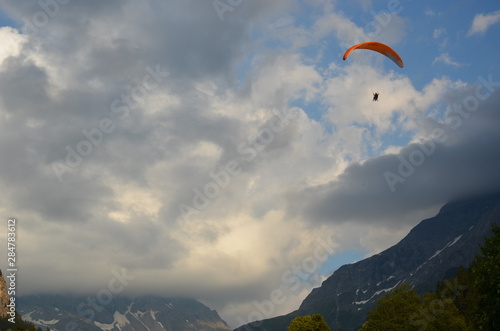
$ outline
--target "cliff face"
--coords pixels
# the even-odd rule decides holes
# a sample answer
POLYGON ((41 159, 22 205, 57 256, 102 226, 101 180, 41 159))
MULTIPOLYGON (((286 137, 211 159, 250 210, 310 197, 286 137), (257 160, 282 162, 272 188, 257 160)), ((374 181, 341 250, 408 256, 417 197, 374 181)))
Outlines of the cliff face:
POLYGON ((435 217, 423 221, 413 228, 407 236, 394 246, 378 254, 356 263, 342 266, 323 282, 321 287, 314 289, 305 299, 298 310, 287 315, 266 320, 256 323, 240 327, 236 330, 284 331, 294 317, 318 313, 322 315, 333 331, 342 328, 347 331, 357 330, 366 319, 366 315, 375 305, 378 298, 404 282, 408 282, 420 293, 436 290, 436 283, 446 277, 452 276, 459 266, 468 267, 478 253, 485 236, 489 234, 491 223, 500 223, 500 194, 454 202, 445 205, 435 217))
POLYGON ((6 282, 2 273, 0 269, 0 318, 3 318, 7 316, 8 310, 7 306, 9 303, 9 299, 7 287, 6 282))

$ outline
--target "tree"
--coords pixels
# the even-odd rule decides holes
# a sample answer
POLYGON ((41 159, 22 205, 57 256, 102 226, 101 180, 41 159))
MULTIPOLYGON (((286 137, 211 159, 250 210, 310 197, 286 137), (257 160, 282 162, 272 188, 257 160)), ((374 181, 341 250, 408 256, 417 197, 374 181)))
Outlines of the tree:
POLYGON ((486 239, 480 249, 480 254, 468 268, 459 268, 455 276, 439 283, 435 293, 426 293, 422 298, 407 284, 402 285, 378 300, 377 305, 368 314, 368 318, 360 330, 364 331, 393 330, 424 330, 428 331, 451 330, 461 331, 478 330, 500 330, 500 226, 492 225, 493 236, 486 239))
POLYGON ((480 249, 480 255, 472 269, 472 272, 475 278, 474 284, 480 297, 475 312, 475 320, 477 325, 480 330, 500 330, 500 227, 496 225, 492 224, 492 228, 493 236, 486 239, 480 249))
POLYGON ((288 327, 288 331, 330 331, 329 326, 320 314, 315 314, 308 316, 300 316, 293 319, 288 327))
POLYGON ((434 293, 428 293, 424 295, 420 310, 421 317, 420 330, 435 331, 447 330, 462 331, 466 331, 471 330, 467 324, 465 317, 461 314, 451 298, 438 297, 438 295, 434 293))
POLYGON ((474 284, 475 279, 471 269, 475 267, 477 260, 474 260, 469 268, 460 267, 454 277, 443 281, 438 284, 436 294, 439 297, 443 299, 451 299, 457 308, 460 314, 464 317, 467 324, 470 329, 475 329, 474 316, 477 305, 479 299, 479 295, 474 284))
POLYGON ((396 288, 396 289, 388 293, 383 297, 378 299, 377 304, 368 314, 367 319, 360 330, 365 331, 395 331, 418 330, 418 328, 409 317, 418 311, 421 305, 421 298, 409 284, 405 283, 396 288))
POLYGON ((378 300, 378 302, 374 309, 368 313, 368 318, 360 330, 363 331, 411 331, 416 330, 436 331, 447 330, 462 331, 466 331, 470 330, 465 319, 454 304, 452 299, 444 297, 440 297, 435 293, 426 293, 423 298, 418 295, 415 290, 411 288, 409 284, 405 283, 378 300))

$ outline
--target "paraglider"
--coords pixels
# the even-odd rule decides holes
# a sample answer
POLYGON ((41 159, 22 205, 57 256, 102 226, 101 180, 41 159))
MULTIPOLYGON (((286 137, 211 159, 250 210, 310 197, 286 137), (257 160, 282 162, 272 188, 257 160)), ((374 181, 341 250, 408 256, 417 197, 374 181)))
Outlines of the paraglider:
POLYGON ((353 46, 346 51, 343 57, 343 60, 346 60, 352 51, 358 49, 366 49, 374 51, 382 54, 386 56, 396 63, 400 68, 404 67, 403 61, 397 52, 396 53, 393 49, 386 45, 378 42, 365 42, 353 46))
MULTIPOLYGON (((401 68, 405 67, 403 61, 397 52, 396 52, 390 47, 384 44, 377 42, 364 42, 351 47, 345 52, 343 56, 343 60, 346 60, 352 51, 358 49, 366 49, 374 51, 384 55, 391 59, 395 63, 401 68)), ((372 101, 378 101, 379 93, 372 91, 373 95, 372 101)))

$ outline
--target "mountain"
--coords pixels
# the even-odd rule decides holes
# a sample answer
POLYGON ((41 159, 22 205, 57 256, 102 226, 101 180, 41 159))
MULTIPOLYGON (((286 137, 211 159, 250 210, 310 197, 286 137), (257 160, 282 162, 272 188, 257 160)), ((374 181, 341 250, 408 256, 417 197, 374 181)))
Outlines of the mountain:
POLYGON ((179 298, 163 298, 151 296, 132 299, 123 297, 117 297, 109 298, 103 295, 92 297, 65 295, 45 295, 22 296, 15 300, 18 304, 17 309, 24 319, 40 326, 48 327, 52 330, 66 331, 70 330, 77 331, 81 330, 90 331, 147 331, 227 331, 232 329, 220 318, 217 312, 210 309, 196 300, 179 298))
POLYGON ((454 275, 459 266, 468 267, 479 252, 479 246, 483 243, 485 236, 491 234, 491 223, 500 224, 500 193, 455 201, 444 205, 436 216, 422 221, 410 231, 408 235, 395 245, 380 253, 355 263, 342 266, 307 296, 298 309, 290 314, 252 323, 239 327, 234 331, 285 331, 293 317, 319 313, 324 317, 332 330, 342 329, 346 331, 357 330, 366 319, 366 315, 375 305, 378 298, 393 289, 398 285, 407 282, 421 294, 436 289, 437 282, 454 275))

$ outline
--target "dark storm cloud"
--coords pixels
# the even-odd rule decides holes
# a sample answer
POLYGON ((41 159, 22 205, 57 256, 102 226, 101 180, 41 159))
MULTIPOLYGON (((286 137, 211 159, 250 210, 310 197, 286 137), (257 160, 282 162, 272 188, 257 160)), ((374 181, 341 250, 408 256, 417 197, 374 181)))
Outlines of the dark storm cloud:
POLYGON ((106 204, 108 199, 112 196, 112 191, 107 187, 96 177, 76 176, 63 183, 58 182, 51 171, 50 164, 47 155, 51 147, 51 136, 47 134, 40 128, 29 127, 25 121, 9 121, 3 125, 0 135, 0 153, 3 157, 0 165, 1 179, 4 186, 9 188, 4 198, 12 210, 28 210, 39 214, 44 221, 52 221, 75 222, 86 221, 92 218, 92 211, 97 204, 106 204))
MULTIPOLYGON (((26 119, 30 118, 45 122, 55 121, 56 126, 64 120, 66 125, 71 121, 76 125, 81 125, 101 115, 103 110, 108 111, 105 106, 107 96, 98 90, 86 89, 76 90, 68 88, 63 91, 57 91, 55 98, 53 92, 58 89, 57 85, 42 66, 36 64, 33 60, 21 54, 19 57, 10 57, 4 60, 1 65, 2 73, 0 80, 1 101, 6 111, 18 118, 26 119)), ((28 53, 35 51, 25 46, 24 51, 28 53)))
POLYGON ((30 61, 25 63, 26 59, 10 57, 6 59, 2 64, 3 73, 0 77, 0 88, 2 95, 2 102, 6 110, 19 116, 23 115, 27 115, 39 118, 46 118, 51 110, 49 96, 47 95, 48 77, 44 70, 40 68, 30 61))
POLYGON ((424 142, 409 145, 396 154, 380 156, 362 163, 350 165, 336 181, 325 185, 309 188, 301 192, 289 196, 289 210, 290 214, 299 213, 312 222, 336 222, 355 221, 367 223, 384 223, 401 221, 402 215, 442 204, 450 200, 469 195, 495 191, 500 191, 500 106, 500 90, 496 90, 484 100, 472 99, 478 87, 472 86, 448 101, 451 109, 456 109, 447 114, 447 124, 443 125, 432 120, 427 120, 427 134, 424 142), (461 109, 461 113, 456 110, 461 109))
POLYGON ((289 5, 293 1, 285 0, 275 1, 271 3, 264 1, 245 1, 231 11, 226 12, 222 21, 215 9, 212 1, 201 2, 194 0, 189 0, 181 3, 155 4, 162 8, 154 19, 142 22, 141 29, 145 39, 144 45, 152 50, 148 53, 147 62, 164 64, 175 76, 180 75, 184 77, 198 78, 210 75, 218 75, 222 78, 232 80, 231 70, 237 62, 242 60, 247 52, 254 51, 256 46, 249 44, 249 38, 254 24, 258 24, 263 18, 267 18, 276 13, 279 9, 289 5))
MULTIPOLYGON (((103 110, 109 112, 106 106, 109 97, 101 92, 86 88, 80 90, 68 89, 61 91, 44 68, 29 57, 34 51, 26 46, 20 56, 5 59, 1 65, 2 71, 0 78, 0 100, 5 114, 2 123, 0 151, 4 160, 1 165, 2 179, 5 185, 11 188, 6 199, 10 200, 13 208, 21 210, 29 206, 29 210, 39 213, 45 221, 66 221, 70 222, 87 221, 93 217, 93 206, 104 204, 112 195, 112 190, 98 179, 99 174, 81 176, 75 175, 65 183, 60 185, 49 169, 52 162, 65 158, 67 147, 75 148, 76 144, 84 138, 82 131, 93 129, 103 115, 103 110)), ((95 156, 100 156, 96 151, 95 156)))
MULTIPOLYGON (((1 1, 1 5, 3 10, 9 13, 12 18, 18 20, 20 30, 29 35, 46 35, 59 24, 67 24, 69 29, 72 22, 75 28, 82 25, 89 21, 89 18, 102 18, 114 13, 120 13, 123 6, 127 4, 128 0, 109 0, 105 1, 93 0, 84 1, 78 0, 58 0, 50 1, 28 0, 23 2, 1 1)), ((74 31, 70 29, 69 32, 74 31)))
POLYGON ((3 156, 3 161, 0 166, 3 184, 10 188, 7 198, 11 200, 14 209, 24 209, 27 205, 31 210, 39 212, 45 220, 68 220, 79 221, 89 219, 91 207, 97 200, 102 199, 110 193, 101 183, 78 179, 69 182, 64 185, 57 185, 53 177, 46 169, 55 150, 64 150, 64 145, 60 143, 60 138, 64 137, 65 142, 78 139, 75 135, 79 131, 67 130, 69 115, 64 121, 61 117, 61 106, 52 100, 47 91, 51 86, 44 70, 30 61, 19 58, 7 58, 2 65, 3 72, 0 78, 1 102, 7 116, 3 119, 0 137, 0 152, 3 156))
POLYGON ((53 51, 53 56, 59 56, 61 65, 70 65, 73 59, 71 54, 80 51, 79 60, 76 64, 85 64, 87 74, 105 75, 118 66, 121 70, 143 64, 160 64, 174 75, 189 79, 214 74, 231 79, 229 73, 236 61, 241 60, 246 49, 251 27, 263 17, 271 16, 281 7, 286 6, 289 0, 277 1, 271 4, 264 1, 245 2, 236 9, 225 14, 222 22, 211 1, 202 2, 190 0, 179 2, 146 1, 142 2, 120 1, 65 1, 61 4, 54 0, 47 6, 41 6, 39 1, 15 2, 2 2, 3 8, 19 21, 20 29, 29 35, 45 39, 41 46, 48 52, 53 51))

